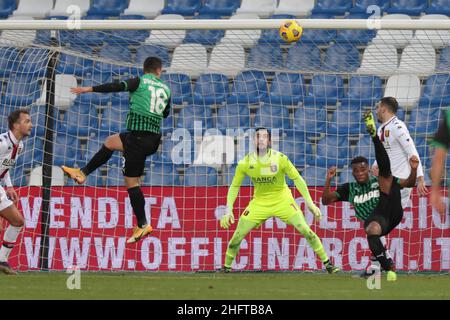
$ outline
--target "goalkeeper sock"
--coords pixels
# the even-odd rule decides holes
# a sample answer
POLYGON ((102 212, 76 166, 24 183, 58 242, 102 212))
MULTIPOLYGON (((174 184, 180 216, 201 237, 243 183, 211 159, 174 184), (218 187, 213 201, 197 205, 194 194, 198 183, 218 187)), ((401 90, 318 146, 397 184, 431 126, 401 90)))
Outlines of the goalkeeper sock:
POLYGON ((133 210, 137 219, 137 223, 139 228, 141 228, 146 224, 147 224, 145 213, 145 199, 141 189, 139 186, 135 186, 137 187, 130 188, 129 187, 128 192, 133 210))
POLYGON ((2 247, 0 249, 0 262, 7 262, 10 254, 14 246, 18 236, 20 233, 22 229, 22 227, 15 227, 11 225, 6 229, 6 230, 4 234, 2 247))
POLYGON ((256 223, 248 221, 244 219, 239 219, 239 221, 236 229, 231 240, 230 241, 226 253, 224 268, 230 268, 233 262, 239 251, 241 242, 245 237, 256 225, 256 223))
POLYGON ((389 256, 386 249, 383 245, 380 239, 380 235, 368 235, 367 237, 369 245, 369 247, 372 253, 380 264, 383 269, 387 271, 392 270, 394 265, 393 261, 389 256))
POLYGON ((111 157, 113 153, 113 150, 108 149, 104 144, 101 149, 96 153, 86 166, 81 169, 82 172, 87 176, 101 166, 107 162, 111 157))
POLYGON ((291 217, 288 222, 297 230, 303 235, 310 246, 323 263, 329 260, 324 248, 319 237, 312 231, 306 222, 302 213, 298 213, 291 217))
POLYGON ((389 157, 382 143, 377 135, 372 138, 375 148, 375 153, 376 159, 379 169, 379 175, 386 178, 392 175, 391 172, 391 167, 389 157))

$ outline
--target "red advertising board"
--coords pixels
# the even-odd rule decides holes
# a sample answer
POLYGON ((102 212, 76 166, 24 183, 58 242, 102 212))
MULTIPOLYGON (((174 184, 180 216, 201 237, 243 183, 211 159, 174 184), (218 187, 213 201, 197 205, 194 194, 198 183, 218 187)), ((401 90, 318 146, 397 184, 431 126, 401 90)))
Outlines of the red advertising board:
MULTIPOLYGON (((222 265, 228 241, 230 240, 236 224, 229 230, 220 229, 218 220, 223 213, 226 200, 227 187, 143 187, 146 198, 146 212, 155 230, 149 237, 135 244, 125 244, 135 223, 127 192, 124 187, 53 187, 49 212, 49 268, 53 270, 63 270, 76 265, 82 270, 169 271, 183 271, 212 270, 222 265)), ((406 210, 401 225, 388 236, 387 245, 398 269, 407 270, 441 271, 450 269, 450 220, 432 211, 428 198, 419 198, 414 194, 412 200, 412 209, 406 210)), ((252 231, 242 244, 234 268, 245 270, 315 270, 323 267, 303 237, 291 227, 276 219, 270 219, 259 228, 252 231)), ((327 207, 322 206, 323 218, 320 222, 313 221, 312 214, 306 210, 301 197, 296 193, 297 198, 311 227, 323 241, 325 248, 336 264, 346 270, 361 270, 367 266, 370 254, 362 225, 355 217, 353 210, 347 202, 327 207)), ((39 254, 41 243, 41 189, 37 187, 19 188, 19 208, 26 219, 26 226, 10 259, 11 264, 21 270, 39 270, 39 254)), ((252 188, 242 187, 234 211, 236 216, 243 211, 251 196, 252 188)), ((310 188, 311 194, 318 204, 322 188, 310 188)))

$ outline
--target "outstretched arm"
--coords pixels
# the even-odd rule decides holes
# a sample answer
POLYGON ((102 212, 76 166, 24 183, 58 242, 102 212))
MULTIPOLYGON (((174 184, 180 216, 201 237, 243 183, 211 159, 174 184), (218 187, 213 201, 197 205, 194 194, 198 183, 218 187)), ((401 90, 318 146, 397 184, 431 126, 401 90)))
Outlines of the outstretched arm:
POLYGON ((225 215, 221 218, 220 224, 222 228, 227 229, 234 223, 234 216, 233 209, 234 203, 238 195, 240 187, 244 178, 245 178, 245 174, 242 168, 242 164, 238 164, 231 184, 228 191, 227 198, 227 211, 225 215))
POLYGON ((71 88, 71 92, 75 94, 80 94, 92 92, 103 93, 107 93, 127 91, 132 92, 136 90, 139 86, 140 79, 138 77, 132 78, 125 81, 108 83, 92 87, 81 87, 71 88))

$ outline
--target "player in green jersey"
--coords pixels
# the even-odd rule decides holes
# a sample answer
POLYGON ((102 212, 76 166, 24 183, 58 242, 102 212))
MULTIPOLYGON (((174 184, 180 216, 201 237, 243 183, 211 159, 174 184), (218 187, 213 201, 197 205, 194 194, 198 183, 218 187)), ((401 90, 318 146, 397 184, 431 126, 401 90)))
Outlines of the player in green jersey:
POLYGON ((390 161, 388 155, 376 133, 376 128, 372 113, 365 113, 366 125, 374 143, 376 159, 379 167, 379 173, 378 177, 370 176, 369 171, 369 164, 367 159, 363 157, 356 157, 351 161, 352 171, 356 182, 352 182, 346 183, 340 186, 333 192, 330 191, 330 181, 336 174, 336 167, 333 167, 328 170, 326 181, 322 197, 322 204, 328 205, 338 201, 348 201, 353 205, 356 213, 356 217, 364 222, 364 229, 366 233, 370 249, 374 257, 380 264, 387 273, 388 281, 396 281, 396 275, 393 261, 389 256, 386 249, 381 242, 380 237, 389 234, 401 221, 403 217, 403 209, 401 203, 401 198, 400 189, 414 186, 416 181, 417 171, 419 161, 416 156, 412 156, 409 160, 411 168, 411 173, 407 179, 400 179, 392 176, 390 168, 390 161))
POLYGON ((127 132, 117 133, 107 137, 102 147, 93 157, 86 166, 80 169, 62 166, 63 171, 79 184, 84 183, 88 175, 107 162, 111 157, 114 151, 123 151, 122 163, 125 182, 133 210, 137 219, 137 225, 133 230, 132 236, 128 239, 127 243, 135 243, 152 232, 152 226, 146 221, 145 210, 145 199, 140 186, 140 178, 143 174, 146 158, 157 151, 161 139, 160 126, 162 119, 168 117, 170 110, 170 88, 159 79, 162 72, 162 60, 156 57, 150 57, 145 60, 143 65, 144 75, 140 77, 136 77, 119 83, 109 83, 91 87, 80 87, 71 89, 72 93, 79 94, 94 92, 105 93, 126 91, 130 92, 130 106, 126 122, 127 132))
POLYGON ((305 200, 307 206, 318 221, 321 217, 320 209, 313 202, 305 182, 289 159, 282 153, 270 148, 271 139, 269 131, 265 128, 257 128, 255 141, 256 151, 248 154, 239 162, 227 196, 227 213, 221 218, 220 225, 227 230, 234 221, 233 206, 236 199, 242 182, 246 174, 250 177, 254 186, 254 193, 253 198, 240 217, 237 227, 228 246, 223 271, 230 272, 232 263, 239 251, 241 242, 250 231, 261 224, 270 217, 277 217, 291 225, 304 236, 309 244, 322 261, 329 273, 335 273, 339 271, 330 261, 319 238, 309 227, 300 208, 294 199, 290 190, 285 181, 285 175, 294 181, 295 185, 305 200))
POLYGON ((430 176, 431 174, 432 184, 431 201, 434 208, 443 216, 448 208, 445 203, 441 195, 441 189, 440 191, 441 181, 445 165, 448 148, 450 144, 450 108, 443 111, 443 117, 441 121, 438 129, 432 142, 432 144, 435 148, 431 169, 430 176))

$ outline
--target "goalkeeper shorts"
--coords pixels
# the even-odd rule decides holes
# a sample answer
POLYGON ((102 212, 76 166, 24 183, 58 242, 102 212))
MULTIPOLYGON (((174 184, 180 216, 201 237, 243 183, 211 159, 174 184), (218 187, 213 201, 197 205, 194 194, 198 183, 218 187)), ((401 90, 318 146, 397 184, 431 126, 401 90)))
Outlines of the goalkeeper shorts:
POLYGON ((122 160, 122 168, 124 176, 129 177, 139 177, 143 175, 146 157, 156 152, 159 146, 161 138, 161 134, 143 131, 132 131, 130 132, 123 132, 119 135, 123 145, 124 150, 122 160))
POLYGON ((252 200, 242 214, 240 218, 250 222, 256 223, 257 227, 268 219, 272 217, 276 217, 288 224, 291 217, 297 214, 303 215, 301 209, 295 201, 294 198, 290 197, 291 198, 281 201, 275 205, 265 205, 259 202, 252 200))

